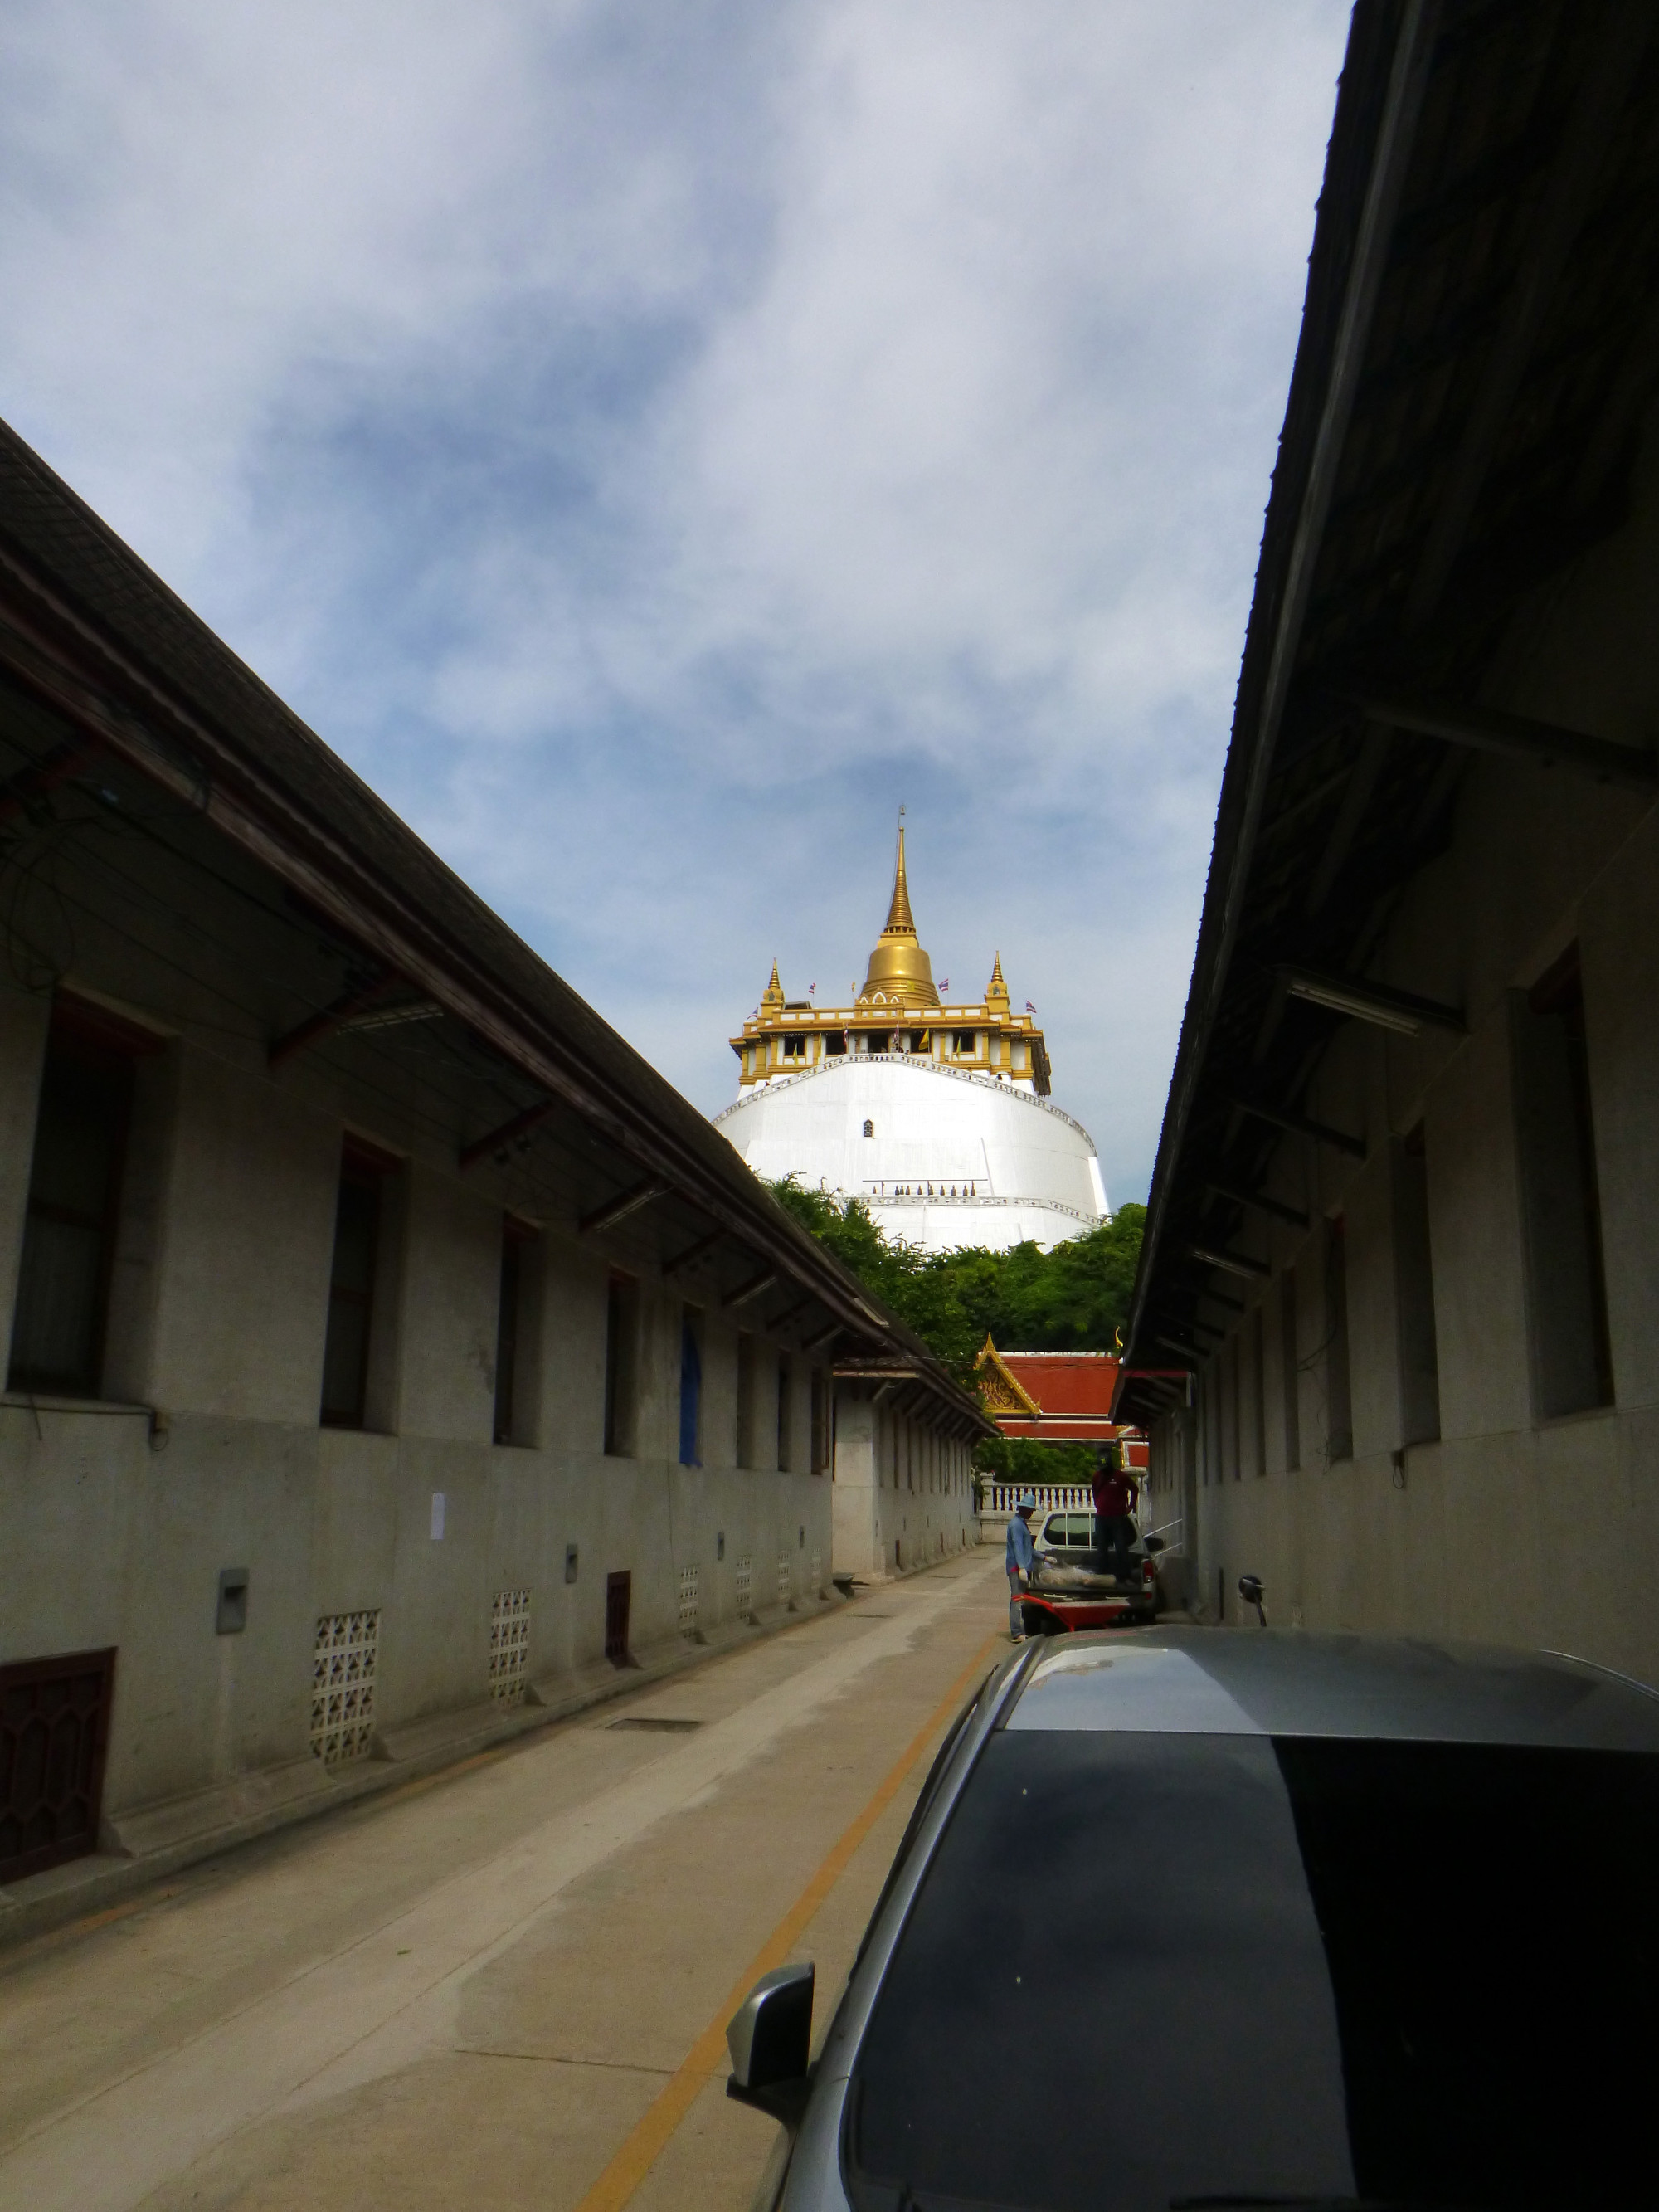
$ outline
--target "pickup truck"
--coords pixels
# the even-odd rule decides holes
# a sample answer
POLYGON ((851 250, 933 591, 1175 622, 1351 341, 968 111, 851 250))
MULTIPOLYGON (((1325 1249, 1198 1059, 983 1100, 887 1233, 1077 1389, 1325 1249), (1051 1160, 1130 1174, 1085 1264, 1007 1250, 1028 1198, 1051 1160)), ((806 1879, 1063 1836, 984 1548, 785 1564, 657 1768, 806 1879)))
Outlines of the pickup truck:
POLYGON ((1156 1553, 1163 1547, 1159 1537, 1143 1538, 1137 1530, 1129 1553, 1130 1573, 1127 1579, 1099 1571, 1095 1515, 1090 1510, 1066 1510, 1048 1512, 1035 1536, 1035 1557, 1030 1587, 1021 1601, 1026 1634, 1047 1634, 1154 1621, 1158 1609, 1156 1553))

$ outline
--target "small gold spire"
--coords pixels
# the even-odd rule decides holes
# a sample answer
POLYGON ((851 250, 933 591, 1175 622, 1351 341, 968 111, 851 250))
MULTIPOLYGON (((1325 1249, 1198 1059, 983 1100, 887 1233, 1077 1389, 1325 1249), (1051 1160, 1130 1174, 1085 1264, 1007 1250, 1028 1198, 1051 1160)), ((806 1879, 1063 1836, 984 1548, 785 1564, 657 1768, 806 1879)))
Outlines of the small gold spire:
POLYGON ((772 965, 770 980, 762 997, 761 1005, 763 1009, 773 1010, 781 1009, 785 1002, 783 990, 780 981, 778 963, 775 957, 772 965))
POLYGON ((999 951, 994 958, 993 975, 987 992, 985 1003, 988 1010, 1007 1012, 1010 1006, 1009 995, 1001 969, 999 951))

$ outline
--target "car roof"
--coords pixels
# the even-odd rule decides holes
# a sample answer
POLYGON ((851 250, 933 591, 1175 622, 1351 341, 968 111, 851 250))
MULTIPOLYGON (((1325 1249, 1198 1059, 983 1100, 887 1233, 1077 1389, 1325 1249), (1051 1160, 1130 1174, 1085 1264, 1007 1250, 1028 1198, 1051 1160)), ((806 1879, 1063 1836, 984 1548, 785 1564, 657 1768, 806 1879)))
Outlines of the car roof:
POLYGON ((1042 1647, 1004 1723, 1012 1729, 1347 1737, 1499 1743, 1659 1753, 1659 1692, 1578 1657, 1465 1644, 1287 1631, 1171 1626, 1061 1636, 1042 1647))

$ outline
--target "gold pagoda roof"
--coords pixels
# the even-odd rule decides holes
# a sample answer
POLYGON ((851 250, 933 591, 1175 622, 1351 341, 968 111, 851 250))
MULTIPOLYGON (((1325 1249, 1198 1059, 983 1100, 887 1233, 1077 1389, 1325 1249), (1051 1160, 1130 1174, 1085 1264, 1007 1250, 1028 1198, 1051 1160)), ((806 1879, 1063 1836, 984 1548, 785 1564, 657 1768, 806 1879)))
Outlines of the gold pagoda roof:
POLYGON ((939 1006, 940 1001, 933 979, 929 955, 920 946, 908 892, 902 826, 898 830, 895 881, 888 919, 870 958, 865 981, 856 1002, 859 1007, 884 1006, 909 1009, 939 1006))

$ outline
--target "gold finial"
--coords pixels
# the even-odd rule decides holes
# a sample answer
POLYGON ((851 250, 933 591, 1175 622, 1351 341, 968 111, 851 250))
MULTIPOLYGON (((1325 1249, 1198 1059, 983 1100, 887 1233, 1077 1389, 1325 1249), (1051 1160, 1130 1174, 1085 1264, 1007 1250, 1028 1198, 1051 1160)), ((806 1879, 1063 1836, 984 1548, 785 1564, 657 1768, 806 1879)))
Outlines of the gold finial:
POLYGON ((939 1005, 928 955, 920 946, 908 891, 902 821, 897 830, 896 873, 888 919, 872 956, 858 1005, 902 1011, 939 1005))
POLYGON ((781 983, 777 960, 775 957, 772 965, 770 979, 760 1001, 763 1009, 781 1009, 785 1003, 783 989, 781 983))
POLYGON ((993 975, 986 994, 987 1009, 1007 1010, 1010 1005, 1009 995, 1001 969, 999 951, 994 958, 993 975))

